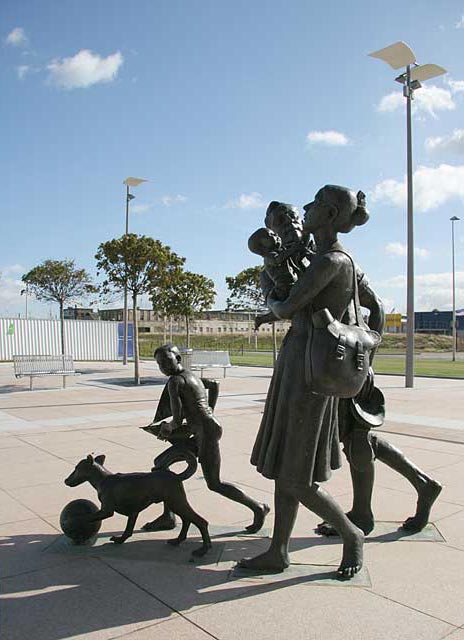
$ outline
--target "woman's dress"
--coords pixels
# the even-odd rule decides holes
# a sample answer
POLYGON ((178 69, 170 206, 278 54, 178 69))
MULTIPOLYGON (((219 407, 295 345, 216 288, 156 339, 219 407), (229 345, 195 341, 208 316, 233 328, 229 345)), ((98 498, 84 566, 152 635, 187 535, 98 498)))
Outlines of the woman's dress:
POLYGON ((338 398, 319 395, 310 391, 305 381, 305 352, 312 325, 312 311, 328 306, 334 317, 342 319, 353 296, 352 277, 352 265, 346 255, 337 252, 328 258, 332 263, 334 274, 330 281, 324 288, 319 290, 316 284, 324 268, 324 281, 327 271, 327 253, 314 260, 292 290, 288 299, 293 296, 298 307, 292 317, 292 325, 283 342, 268 392, 263 416, 250 461, 263 476, 272 479, 282 479, 289 483, 309 485, 328 480, 332 471, 342 466, 338 432, 338 398))

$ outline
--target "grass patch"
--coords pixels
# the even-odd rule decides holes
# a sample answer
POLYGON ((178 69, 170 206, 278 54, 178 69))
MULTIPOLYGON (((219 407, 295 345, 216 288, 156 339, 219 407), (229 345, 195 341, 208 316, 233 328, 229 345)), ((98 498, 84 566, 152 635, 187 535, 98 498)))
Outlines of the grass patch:
MULTIPOLYGON (((415 365, 415 374, 420 376, 439 377, 464 378, 464 361, 457 361, 455 362, 443 360, 425 359, 421 358, 416 360, 415 365)), ((231 363, 236 365, 272 367, 272 354, 231 354, 231 363)), ((405 360, 402 358, 395 359, 383 358, 378 358, 375 362, 375 371, 379 374, 389 374, 404 375, 405 371, 405 360)))

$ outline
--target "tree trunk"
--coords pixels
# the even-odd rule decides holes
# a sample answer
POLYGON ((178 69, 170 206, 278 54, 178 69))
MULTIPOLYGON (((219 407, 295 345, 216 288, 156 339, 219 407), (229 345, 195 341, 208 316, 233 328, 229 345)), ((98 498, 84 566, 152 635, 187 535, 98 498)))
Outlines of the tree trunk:
POLYGON ((187 345, 186 343, 187 348, 190 348, 190 325, 189 318, 186 314, 185 318, 186 328, 186 333, 187 345))
POLYGON ((167 316, 168 315, 164 314, 163 319, 163 344, 166 344, 167 342, 167 316))
POLYGON ((61 339, 61 354, 65 356, 65 339, 64 318, 64 303, 60 301, 59 305, 60 309, 60 317, 61 339))
POLYGON ((133 342, 134 364, 134 381, 135 385, 140 385, 139 359, 138 329, 137 306, 137 294, 134 293, 132 297, 133 297, 133 342))

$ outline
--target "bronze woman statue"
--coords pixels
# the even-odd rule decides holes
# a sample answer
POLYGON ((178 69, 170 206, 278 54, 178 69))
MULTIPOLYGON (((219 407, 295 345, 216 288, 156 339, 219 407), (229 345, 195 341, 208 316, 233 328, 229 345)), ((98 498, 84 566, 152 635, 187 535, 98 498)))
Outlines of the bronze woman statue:
POLYGON ((353 265, 337 238, 338 233, 348 233, 356 226, 364 224, 369 216, 362 199, 346 188, 328 185, 319 190, 313 202, 305 205, 304 230, 313 234, 317 250, 308 267, 293 286, 285 301, 268 296, 267 305, 276 317, 292 320, 292 326, 283 343, 268 392, 264 414, 250 460, 264 476, 275 480, 275 523, 272 541, 269 550, 255 558, 241 560, 240 567, 258 570, 282 571, 289 566, 288 545, 300 503, 332 525, 343 538, 343 556, 338 571, 339 578, 351 578, 362 566, 364 533, 348 519, 338 504, 319 484, 329 479, 332 470, 341 466, 338 432, 338 399, 312 393, 305 381, 305 350, 312 326, 312 312, 327 308, 335 319, 342 320, 349 312, 354 295, 353 284, 353 265))

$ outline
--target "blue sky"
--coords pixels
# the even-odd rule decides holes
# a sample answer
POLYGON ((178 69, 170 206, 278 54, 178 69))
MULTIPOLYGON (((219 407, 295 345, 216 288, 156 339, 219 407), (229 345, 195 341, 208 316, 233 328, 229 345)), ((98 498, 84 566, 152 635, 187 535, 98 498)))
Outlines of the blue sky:
MULTIPOLYGON (((223 308, 227 294, 224 278, 259 262, 247 249, 247 237, 262 223, 267 202, 276 199, 303 206, 324 183, 337 183, 367 192, 371 220, 343 239, 384 300, 388 309, 405 310, 405 105, 393 69, 366 54, 402 39, 413 48, 420 63, 435 62, 450 71, 416 93, 414 124, 414 160, 416 172, 416 310, 451 307, 451 215, 463 217, 456 225, 457 307, 464 307, 464 17, 463 2, 401 1, 328 1, 321 3, 299 0, 134 0, 130 3, 104 0, 27 1, 3 0, 0 7, 0 120, 2 131, 0 150, 1 200, 0 315, 24 313, 20 275, 47 258, 71 258, 94 273, 94 255, 99 243, 124 233, 125 179, 129 175, 150 180, 134 190, 129 230, 158 238, 187 259, 187 268, 213 278, 218 294, 215 307, 223 308)), ((51 309, 37 301, 30 306, 35 315, 47 315, 51 309)))

